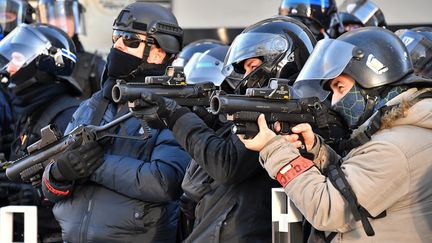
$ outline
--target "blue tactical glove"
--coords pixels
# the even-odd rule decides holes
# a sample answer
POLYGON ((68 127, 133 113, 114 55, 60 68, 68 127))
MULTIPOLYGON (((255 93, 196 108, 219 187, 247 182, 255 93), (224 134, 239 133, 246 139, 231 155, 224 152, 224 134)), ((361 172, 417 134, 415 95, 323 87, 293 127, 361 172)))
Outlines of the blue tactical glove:
POLYGON ((51 174, 55 180, 60 182, 65 181, 71 181, 75 180, 89 177, 103 162, 103 158, 104 152, 101 146, 96 142, 92 142, 87 144, 72 148, 68 148, 65 152, 56 157, 50 171, 51 174))

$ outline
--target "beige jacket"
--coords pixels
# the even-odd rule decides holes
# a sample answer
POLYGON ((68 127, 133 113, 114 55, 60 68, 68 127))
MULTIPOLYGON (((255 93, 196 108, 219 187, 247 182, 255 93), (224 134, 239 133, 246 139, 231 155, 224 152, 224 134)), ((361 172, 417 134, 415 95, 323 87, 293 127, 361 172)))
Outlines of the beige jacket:
MULTIPOLYGON (((344 159, 341 167, 360 203, 374 217, 386 210, 387 216, 379 219, 369 219, 375 232, 375 236, 369 237, 365 234, 361 222, 355 222, 346 202, 338 191, 325 176, 321 174, 320 170, 324 169, 329 160, 337 161, 339 157, 328 147, 318 142, 312 151, 317 155, 314 162, 317 166, 310 169, 297 177, 286 186, 285 192, 314 227, 324 231, 335 231, 339 233, 332 242, 375 242, 379 243, 406 242, 412 243, 419 242, 432 242, 432 99, 424 99, 407 110, 405 117, 395 120, 391 128, 383 129, 373 135, 371 141, 351 151, 344 159)), ((298 155, 298 151, 279 137, 270 141, 260 154, 261 160, 265 163, 277 164, 289 162, 298 155)), ((414 90, 410 89, 389 102, 395 103, 411 94, 414 90)))

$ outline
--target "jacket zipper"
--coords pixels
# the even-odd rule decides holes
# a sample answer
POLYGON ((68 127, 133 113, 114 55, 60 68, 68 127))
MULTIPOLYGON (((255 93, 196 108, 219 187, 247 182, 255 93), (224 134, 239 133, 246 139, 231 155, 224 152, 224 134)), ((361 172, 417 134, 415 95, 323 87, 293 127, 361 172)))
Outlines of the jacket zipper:
POLYGON ((88 225, 90 221, 90 218, 93 204, 92 201, 94 200, 90 199, 88 205, 87 210, 83 218, 80 231, 80 242, 85 243, 87 242, 87 239, 88 225))

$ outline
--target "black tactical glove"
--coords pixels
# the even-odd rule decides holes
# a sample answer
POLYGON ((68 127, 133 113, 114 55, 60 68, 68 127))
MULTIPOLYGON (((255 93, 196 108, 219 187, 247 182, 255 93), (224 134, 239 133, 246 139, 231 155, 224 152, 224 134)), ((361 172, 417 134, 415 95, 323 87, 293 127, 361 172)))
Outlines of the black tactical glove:
POLYGON ((162 119, 166 119, 167 121, 173 115, 176 110, 182 108, 174 100, 157 95, 153 93, 147 92, 146 93, 142 93, 141 99, 150 104, 154 105, 158 107, 157 112, 158 116, 162 119))
POLYGON ((222 115, 221 114, 215 115, 208 111, 205 107, 199 106, 193 106, 192 111, 204 121, 208 127, 214 129, 212 130, 216 130, 218 129, 222 126, 225 121, 226 123, 226 118, 222 115))
POLYGON ((142 92, 140 100, 134 102, 130 107, 132 111, 135 116, 142 119, 146 119, 151 127, 156 128, 160 128, 159 125, 153 125, 158 123, 153 121, 158 120, 165 125, 171 128, 177 119, 180 115, 190 111, 189 109, 179 106, 176 101, 171 99, 160 96, 151 92, 142 92), (151 113, 157 113, 153 115, 151 113))
POLYGON ((66 151, 55 158, 50 172, 54 179, 58 181, 71 181, 75 180, 89 177, 103 162, 103 157, 104 153, 102 147, 96 142, 92 142, 90 143, 66 150, 66 151))

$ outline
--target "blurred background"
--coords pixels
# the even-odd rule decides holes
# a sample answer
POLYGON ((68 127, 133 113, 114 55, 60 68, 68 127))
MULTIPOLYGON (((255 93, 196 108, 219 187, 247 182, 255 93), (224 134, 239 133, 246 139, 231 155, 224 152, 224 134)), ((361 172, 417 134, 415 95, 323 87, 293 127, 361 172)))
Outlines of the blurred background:
MULTIPOLYGON (((147 0, 147 2, 152 2, 160 4, 171 9, 176 16, 180 25, 185 29, 185 40, 184 45, 198 39, 208 38, 219 39, 224 42, 228 43, 247 26, 260 20, 277 14, 281 0, 164 0, 147 0)), ((86 9, 85 16, 87 34, 79 36, 87 51, 96 52, 106 55, 111 47, 111 29, 113 21, 122 8, 135 0, 80 0, 86 9)), ((402 28, 410 28, 414 26, 432 26, 432 17, 431 13, 432 5, 432 0, 372 0, 382 9, 390 29, 394 30, 402 28)), ((341 4, 344 0, 336 0, 337 4, 341 4)), ((29 1, 33 4, 37 1, 29 1)))

